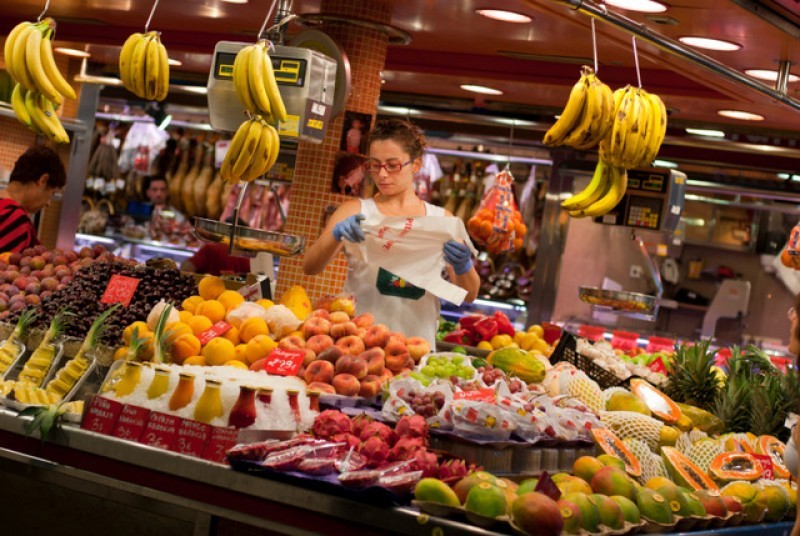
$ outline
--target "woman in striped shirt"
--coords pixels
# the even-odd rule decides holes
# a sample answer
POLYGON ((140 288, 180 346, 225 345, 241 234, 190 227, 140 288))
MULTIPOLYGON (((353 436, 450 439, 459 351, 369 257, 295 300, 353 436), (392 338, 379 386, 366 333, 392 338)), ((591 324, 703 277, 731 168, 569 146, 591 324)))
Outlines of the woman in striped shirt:
POLYGON ((20 252, 39 243, 30 215, 34 214, 49 204, 53 194, 63 188, 66 182, 66 173, 62 161, 54 150, 45 146, 33 146, 18 158, 11 173, 7 190, 3 193, 6 197, 0 198, 0 252, 20 252))

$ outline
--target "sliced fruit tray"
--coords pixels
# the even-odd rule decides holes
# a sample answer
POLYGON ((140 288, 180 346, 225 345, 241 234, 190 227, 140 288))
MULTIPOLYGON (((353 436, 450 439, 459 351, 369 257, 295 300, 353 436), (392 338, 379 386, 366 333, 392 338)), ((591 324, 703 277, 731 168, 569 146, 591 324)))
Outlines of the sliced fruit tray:
POLYGON ((561 361, 565 361, 570 363, 583 372, 590 378, 599 384, 602 389, 620 386, 627 386, 632 378, 621 379, 611 372, 596 364, 592 359, 577 352, 577 341, 576 336, 568 332, 564 331, 558 344, 550 356, 550 362, 554 364, 561 361))

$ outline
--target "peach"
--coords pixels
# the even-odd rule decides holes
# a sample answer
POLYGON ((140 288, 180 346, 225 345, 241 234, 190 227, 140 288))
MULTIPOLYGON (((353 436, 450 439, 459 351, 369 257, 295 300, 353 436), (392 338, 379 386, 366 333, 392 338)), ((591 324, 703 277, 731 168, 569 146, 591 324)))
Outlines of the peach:
POLYGON ((305 345, 307 349, 310 349, 315 352, 318 356, 321 352, 334 345, 334 339, 328 335, 324 334, 318 334, 320 335, 315 335, 307 339, 305 345))
POLYGON ((367 328, 361 327, 359 327, 358 326, 356 335, 363 340, 364 340, 367 332, 367 328))
POLYGON ((385 352, 381 347, 367 349, 358 356, 368 364, 368 374, 379 375, 382 373, 385 367, 385 352))
POLYGON ((335 345, 341 348, 345 353, 353 356, 357 356, 365 350, 365 343, 357 335, 349 335, 336 340, 335 345))
POLYGON ((375 324, 375 319, 372 313, 363 313, 358 315, 352 319, 356 326, 363 328, 368 328, 375 324))
POLYGON ((359 391, 359 396, 370 398, 377 396, 380 392, 382 383, 380 377, 375 375, 368 375, 361 379, 360 383, 361 387, 359 391))
POLYGON ((422 337, 415 336, 407 339, 406 346, 407 344, 408 351, 415 363, 419 363, 420 359, 425 355, 431 351, 430 343, 422 337))
POLYGON ((357 326, 351 321, 347 321, 340 323, 332 324, 330 331, 331 336, 335 341, 343 337, 357 334, 358 330, 357 326))
POLYGON ((403 343, 401 344, 406 344, 407 342, 406 338, 404 334, 400 332, 391 332, 389 335, 387 343, 393 340, 398 340, 396 341, 403 343))
POLYGON ((315 352, 309 348, 305 348, 305 355, 303 363, 303 366, 307 366, 311 363, 317 360, 317 356, 315 352))
POLYGON ((284 337, 278 341, 278 347, 286 349, 305 349, 305 341, 302 337, 295 335, 290 335, 285 337, 284 337))
POLYGON ((386 367, 393 372, 396 373, 407 367, 413 367, 414 363, 409 353, 407 347, 403 344, 395 341, 388 343, 385 349, 385 359, 386 367))
POLYGON ((346 355, 339 358, 335 364, 335 374, 341 374, 346 373, 354 376, 360 380, 366 376, 368 367, 367 362, 355 356, 346 355))
POLYGON ((390 332, 389 328, 383 324, 375 324, 368 328, 364 338, 364 342, 367 347, 384 347, 388 341, 388 339, 390 332))
POLYGON ((311 317, 306 319, 302 326, 302 331, 303 337, 307 340, 316 335, 328 335, 331 330, 331 322, 325 318, 319 317, 311 317))
POLYGON ((307 385, 307 391, 318 391, 324 394, 336 394, 336 392, 332 385, 327 383, 317 382, 313 382, 307 385))
POLYGON ((345 351, 341 347, 334 345, 324 350, 317 355, 318 360, 324 360, 329 362, 335 364, 338 359, 344 355, 345 355, 345 351))
POLYGON ((319 317, 324 319, 329 320, 330 316, 330 314, 328 310, 324 309, 316 309, 311 312, 307 318, 319 317))
POLYGON ((344 373, 335 375, 332 380, 332 384, 337 394, 348 396, 356 396, 362 388, 359 381, 354 375, 344 373))
POLYGON ((379 376, 382 382, 383 383, 387 382, 393 379, 394 377, 394 373, 386 367, 384 370, 379 376))
POLYGON ((334 311, 329 313, 329 319, 332 324, 336 324, 350 321, 351 319, 350 315, 347 312, 339 310, 340 311, 334 311))
POLYGON ((304 378, 307 384, 310 384, 314 382, 319 382, 327 384, 331 383, 335 374, 335 369, 333 364, 327 361, 318 360, 309 364, 306 368, 304 378))

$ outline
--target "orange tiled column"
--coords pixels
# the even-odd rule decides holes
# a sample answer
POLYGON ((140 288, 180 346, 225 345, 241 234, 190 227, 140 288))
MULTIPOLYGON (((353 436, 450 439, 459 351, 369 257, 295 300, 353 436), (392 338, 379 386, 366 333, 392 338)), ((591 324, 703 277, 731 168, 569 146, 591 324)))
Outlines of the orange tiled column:
MULTIPOLYGON (((342 134, 344 112, 329 123, 324 141, 320 144, 302 142, 298 147, 290 206, 285 229, 288 233, 306 236, 307 245, 312 244, 321 231, 326 207, 338 205, 349 198, 331 192, 333 169, 342 134)), ((345 23, 329 23, 320 28, 343 48, 350 62, 352 91, 344 110, 375 116, 381 87, 380 72, 384 66, 388 43, 388 37, 381 31, 345 23)), ((303 256, 281 258, 277 284, 277 296, 293 284, 302 284, 313 300, 327 294, 341 292, 346 275, 346 263, 342 255, 337 256, 322 273, 316 276, 305 276, 302 270, 303 256)), ((324 14, 343 16, 386 24, 390 23, 390 6, 387 0, 323 0, 319 11, 324 14)))

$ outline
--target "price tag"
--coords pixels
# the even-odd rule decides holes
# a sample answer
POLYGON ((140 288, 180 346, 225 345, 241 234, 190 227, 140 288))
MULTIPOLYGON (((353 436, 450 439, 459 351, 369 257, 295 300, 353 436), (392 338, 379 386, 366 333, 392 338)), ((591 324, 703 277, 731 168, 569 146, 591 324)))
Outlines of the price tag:
POLYGON ((231 329, 233 329, 231 325, 224 321, 219 321, 206 330, 202 332, 198 335, 198 339, 204 347, 211 340, 222 335, 231 329))
POLYGON ((761 479, 762 478, 769 480, 774 480, 774 474, 773 461, 769 455, 753 454, 752 455, 758 462, 761 465, 762 471, 761 479))
POLYGON ((123 404, 119 402, 98 395, 93 397, 81 423, 81 428, 90 431, 106 435, 111 434, 118 418, 121 413, 123 408, 123 404))
POLYGON ((459 391, 454 393, 454 400, 463 400, 485 402, 494 404, 496 401, 496 392, 490 388, 481 389, 468 391, 459 391))
POLYGON ((650 370, 657 373, 666 374, 666 367, 661 357, 658 357, 652 361, 648 366, 650 370))
POLYGON ((202 457, 211 429, 210 425, 198 421, 187 419, 182 419, 178 431, 176 444, 174 450, 177 452, 197 457, 202 457))
POLYGON ((101 303, 110 304, 120 303, 127 307, 130 303, 135 293, 140 281, 139 279, 120 275, 112 275, 101 299, 101 303))
POLYGON ((147 425, 149 419, 150 413, 149 409, 133 405, 125 404, 113 430, 112 436, 131 441, 138 441, 147 425))
POLYGON ((301 350, 276 348, 270 352, 263 368, 268 374, 286 376, 295 376, 300 368, 305 358, 306 353, 301 350))
POLYGON ((153 446, 167 450, 174 450, 176 442, 178 429, 181 419, 176 416, 154 411, 150 415, 147 425, 138 442, 148 445, 153 446))
POLYGON ((213 427, 212 425, 210 436, 202 455, 202 458, 217 463, 225 463, 225 453, 237 443, 238 435, 238 429, 231 427, 213 427))

